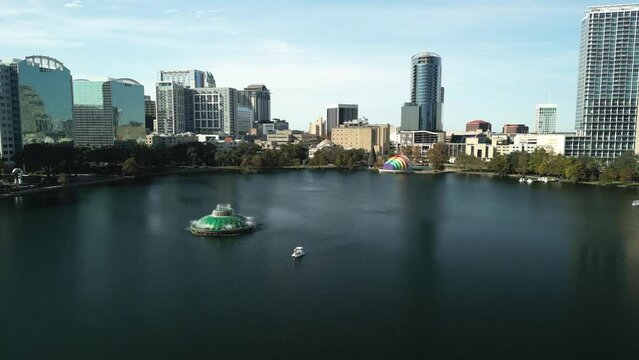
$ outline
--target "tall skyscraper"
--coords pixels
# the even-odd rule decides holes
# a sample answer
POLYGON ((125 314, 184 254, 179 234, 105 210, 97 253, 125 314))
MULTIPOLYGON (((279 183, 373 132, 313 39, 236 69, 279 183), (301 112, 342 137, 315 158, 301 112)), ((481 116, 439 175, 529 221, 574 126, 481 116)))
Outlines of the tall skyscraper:
POLYGON ((97 81, 77 80, 73 81, 74 106, 75 145, 92 147, 113 146, 116 141, 132 141, 145 137, 145 112, 144 87, 136 81, 131 79, 110 79, 106 81, 97 81))
POLYGON ((18 93, 12 100, 14 106, 19 106, 19 126, 17 122, 18 116, 12 111, 14 135, 14 149, 21 149, 23 144, 36 143, 56 143, 73 141, 73 104, 72 81, 70 71, 60 61, 47 56, 36 55, 27 57, 23 60, 14 60, 8 64, 10 69, 7 74, 11 77, 11 88, 18 93))
POLYGON ((555 132, 556 126, 557 104, 537 104, 535 110, 535 133, 542 134, 550 134, 555 132))
POLYGON ((358 105, 354 104, 338 104, 334 105, 328 105, 327 110, 326 131, 329 136, 332 129, 337 128, 342 124, 347 121, 358 119, 358 105))
POLYGON ((169 82, 171 81, 181 85, 186 88, 212 88, 216 87, 216 83, 214 77, 211 72, 192 69, 188 70, 163 70, 159 71, 158 82, 169 82))
POLYGON ((574 156, 585 155, 593 156, 608 162, 619 156, 622 152, 637 151, 636 141, 639 74, 639 12, 639 4, 595 6, 587 9, 585 17, 581 20, 581 37, 575 127, 580 137, 578 142, 566 150, 567 154, 574 156))
POLYGON ((253 108, 254 122, 260 123, 261 122, 267 122, 271 120, 270 95, 270 91, 262 84, 254 84, 249 86, 242 90, 238 91, 238 100, 241 105, 249 106, 253 108))
MULTIPOLYGON (((418 130, 439 131, 443 130, 442 119, 442 105, 444 101, 444 89, 441 85, 441 57, 435 53, 427 52, 423 52, 413 56, 411 60, 411 103, 403 106, 416 105, 419 107, 418 130)), ((410 119, 406 119, 408 123, 414 123, 410 119)))
POLYGON ((170 80, 169 82, 156 82, 156 118, 154 122, 154 131, 161 134, 174 135, 186 132, 186 119, 184 101, 185 103, 185 90, 183 86, 170 80))
POLYGON ((5 165, 10 166, 15 166, 15 153, 21 148, 21 143, 19 95, 17 75, 15 64, 0 62, 0 156, 4 161, 5 165))

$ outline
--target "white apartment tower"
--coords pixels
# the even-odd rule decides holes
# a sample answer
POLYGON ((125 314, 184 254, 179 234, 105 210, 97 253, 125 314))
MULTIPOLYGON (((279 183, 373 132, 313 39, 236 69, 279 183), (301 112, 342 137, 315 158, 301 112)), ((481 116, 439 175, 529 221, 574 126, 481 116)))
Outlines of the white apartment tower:
POLYGON ((540 134, 550 134, 555 132, 556 128, 557 104, 537 104, 535 111, 535 121, 534 125, 535 133, 540 134))
POLYGON ((567 148, 567 155, 575 156, 586 155, 596 157, 606 162, 613 160, 623 152, 636 151, 637 114, 639 83, 639 3, 626 5, 594 6, 588 8, 581 22, 581 37, 575 126, 579 136, 579 140, 567 148))

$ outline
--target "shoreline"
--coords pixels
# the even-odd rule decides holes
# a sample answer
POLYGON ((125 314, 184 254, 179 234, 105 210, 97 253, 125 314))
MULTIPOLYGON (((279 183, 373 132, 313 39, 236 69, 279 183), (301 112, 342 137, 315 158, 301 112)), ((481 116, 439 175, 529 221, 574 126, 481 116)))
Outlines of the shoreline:
MULTIPOLYGON (((22 196, 55 191, 67 188, 76 188, 86 186, 123 182, 129 180, 141 179, 159 176, 178 174, 217 173, 218 172, 233 172, 247 174, 253 174, 267 171, 290 170, 337 170, 360 171, 364 170, 377 172, 378 168, 358 167, 351 169, 340 168, 332 165, 327 165, 323 166, 286 166, 282 167, 265 169, 243 168, 239 166, 217 167, 213 167, 173 168, 155 172, 136 175, 124 175, 86 181, 76 183, 55 185, 22 190, 5 194, 0 194, 0 200, 22 196)), ((410 174, 425 175, 454 174, 462 174, 478 176, 501 177, 496 173, 492 172, 470 171, 465 171, 454 169, 445 169, 440 171, 436 170, 415 171, 410 174)), ((639 187, 639 184, 633 183, 629 184, 619 183, 602 183, 598 181, 574 183, 593 186, 612 187, 628 189, 639 187)), ((523 175, 511 174, 506 174, 504 178, 519 178, 523 175)), ((558 179, 558 183, 573 183, 567 180, 558 179)), ((526 176, 535 179, 541 178, 538 176, 526 176)))

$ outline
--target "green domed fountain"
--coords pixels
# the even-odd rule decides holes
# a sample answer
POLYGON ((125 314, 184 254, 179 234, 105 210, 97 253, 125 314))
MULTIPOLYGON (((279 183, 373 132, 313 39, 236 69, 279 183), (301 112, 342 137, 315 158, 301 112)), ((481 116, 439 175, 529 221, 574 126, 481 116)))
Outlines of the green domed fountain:
POLYGON ((247 218, 236 214, 229 204, 218 204, 216 208, 212 213, 201 218, 192 224, 189 229, 193 234, 203 236, 221 236, 236 235, 256 230, 255 229, 255 225, 247 218))

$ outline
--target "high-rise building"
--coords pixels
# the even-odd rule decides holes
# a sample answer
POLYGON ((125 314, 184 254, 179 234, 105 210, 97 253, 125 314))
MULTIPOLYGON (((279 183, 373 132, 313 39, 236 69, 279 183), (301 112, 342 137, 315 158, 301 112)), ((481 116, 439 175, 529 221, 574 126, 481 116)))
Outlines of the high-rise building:
POLYGON ((557 104, 537 104, 535 111, 535 133, 540 134, 550 134, 555 132, 556 126, 557 104))
POLYGON ((211 72, 192 69, 188 70, 159 70, 158 82, 169 82, 171 81, 181 85, 186 88, 212 88, 216 87, 216 83, 214 77, 211 72))
POLYGON ((434 53, 428 52, 425 52, 414 55, 411 60, 412 61, 411 70, 411 102, 412 106, 417 105, 419 108, 418 130, 437 131, 442 131, 442 105, 444 101, 444 89, 441 85, 441 57, 434 53))
POLYGON ((337 104, 327 106, 327 111, 326 132, 330 137, 331 130, 338 127, 345 122, 353 120, 358 119, 358 105, 354 104, 337 104))
POLYGON ((267 122, 271 120, 270 95, 270 91, 262 84, 252 84, 242 90, 238 91, 238 100, 240 105, 251 106, 253 109, 254 122, 260 123, 263 122, 267 122))
POLYGON ((319 118, 309 124, 309 133, 313 135, 315 135, 321 138, 325 138, 326 136, 326 123, 322 117, 319 117, 319 118))
POLYGON ((566 150, 566 155, 575 156, 586 155, 596 157, 608 162, 625 152, 639 150, 635 143, 637 138, 637 118, 639 75, 639 31, 639 4, 596 6, 588 8, 581 22, 581 36, 575 126, 579 136, 578 141, 566 150))
POLYGON ((10 63, 4 63, 0 62, 0 158, 3 159, 6 166, 15 166, 15 157, 16 152, 20 149, 21 140, 19 96, 17 74, 15 66, 10 63))
POLYGON ((145 95, 145 101, 144 99, 145 107, 145 127, 149 132, 154 130, 153 129, 153 123, 156 116, 155 112, 156 110, 156 103, 153 99, 152 101, 150 96, 145 95))
MULTIPOLYGON (((36 55, 27 57, 23 60, 14 60, 9 63, 13 89, 18 92, 13 101, 14 105, 19 104, 19 127, 14 121, 14 149, 20 149, 23 144, 36 143, 60 143, 73 141, 73 104, 72 81, 70 71, 59 61, 51 57, 36 55)), ((17 122, 18 116, 12 111, 13 120, 17 122)))
POLYGON ((186 131, 186 120, 184 103, 185 99, 185 90, 183 86, 171 81, 166 82, 156 82, 156 118, 154 122, 154 131, 160 134, 173 135, 182 133, 186 131))
POLYGON ((144 87, 135 80, 124 78, 122 79, 110 79, 106 81, 98 81, 76 80, 73 83, 74 109, 75 145, 92 147, 113 146, 116 140, 121 142, 137 140, 145 137, 146 133, 145 126, 145 110, 144 87))
POLYGON ((244 134, 249 132, 252 121, 253 109, 247 106, 238 105, 238 91, 233 88, 196 88, 186 90, 192 100, 192 105, 186 111, 192 113, 194 131, 200 133, 244 134))

